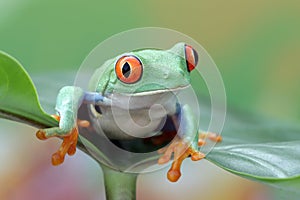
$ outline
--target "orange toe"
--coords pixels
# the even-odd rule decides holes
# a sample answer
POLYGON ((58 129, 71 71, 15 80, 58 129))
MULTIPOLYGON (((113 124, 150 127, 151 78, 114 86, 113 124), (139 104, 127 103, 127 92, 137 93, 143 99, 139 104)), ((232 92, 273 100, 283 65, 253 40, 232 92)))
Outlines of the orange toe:
POLYGON ((58 165, 63 163, 64 161, 65 156, 68 152, 68 155, 74 155, 76 151, 76 146, 78 139, 78 132, 77 128, 74 128, 69 135, 63 138, 63 142, 61 145, 61 146, 57 152, 52 155, 52 164, 54 165, 58 165))
POLYGON ((57 152, 53 154, 52 157, 52 165, 56 166, 62 164, 64 161, 64 155, 61 155, 60 152, 57 152))
POLYGON ((90 122, 86 120, 82 120, 78 119, 77 121, 77 125, 80 127, 87 128, 90 126, 90 122))
POLYGON ((219 134, 211 132, 206 132, 208 133, 203 133, 199 134, 199 138, 198 145, 201 146, 205 145, 205 139, 207 138, 212 141, 216 142, 220 142, 222 141, 222 137, 219 134))
POLYGON ((199 139, 198 142, 198 146, 204 146, 206 143, 204 139, 199 139))
POLYGON ((170 161, 170 157, 165 155, 163 156, 161 156, 158 161, 158 164, 164 164, 170 161))
POLYGON ((215 142, 221 142, 222 141, 222 137, 219 135, 215 133, 209 133, 208 136, 209 139, 215 142))
POLYGON ((38 130, 36 133, 36 137, 41 140, 46 140, 47 139, 45 131, 41 130, 38 130))
POLYGON ((170 169, 168 172, 167 177, 169 181, 173 182, 177 182, 180 177, 181 177, 181 173, 180 170, 174 170, 170 169))
POLYGON ((76 149, 77 141, 74 141, 74 142, 69 148, 67 152, 68 155, 71 156, 75 154, 76 153, 76 149))
POLYGON ((181 165, 184 159, 188 157, 190 154, 189 150, 188 149, 185 153, 178 157, 178 159, 174 160, 171 167, 168 172, 167 177, 169 181, 173 182, 177 182, 181 176, 181 165))
POLYGON ((193 161, 197 161, 202 159, 205 158, 205 154, 204 154, 200 152, 196 151, 196 152, 191 153, 191 158, 193 161))

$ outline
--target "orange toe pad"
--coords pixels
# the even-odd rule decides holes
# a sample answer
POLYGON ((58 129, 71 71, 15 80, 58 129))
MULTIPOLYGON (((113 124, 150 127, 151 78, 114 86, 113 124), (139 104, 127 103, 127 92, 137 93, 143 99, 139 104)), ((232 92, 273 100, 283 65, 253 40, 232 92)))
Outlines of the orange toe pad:
POLYGON ((173 162, 171 167, 168 172, 167 177, 169 181, 174 182, 175 182, 180 178, 181 174, 180 169, 181 169, 181 165, 184 159, 190 156, 193 161, 197 161, 202 159, 205 158, 205 155, 202 153, 193 149, 192 147, 188 147, 184 153, 175 160, 173 162))

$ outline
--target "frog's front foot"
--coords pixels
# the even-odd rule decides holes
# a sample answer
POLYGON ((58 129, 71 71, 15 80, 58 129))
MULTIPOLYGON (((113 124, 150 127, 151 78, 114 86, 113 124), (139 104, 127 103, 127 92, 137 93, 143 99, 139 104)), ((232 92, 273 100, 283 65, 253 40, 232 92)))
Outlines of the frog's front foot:
MULTIPOLYGON (((60 147, 57 152, 55 152, 52 156, 52 164, 55 165, 59 165, 63 163, 66 154, 71 155, 69 156, 74 155, 76 151, 76 147, 78 139, 78 130, 77 126, 69 130, 63 130, 58 127, 55 127, 46 129, 42 129, 38 130, 36 134, 37 138, 41 140, 45 140, 52 137, 57 137, 63 139, 63 141, 60 147)), ((88 127, 90 123, 84 120, 78 120, 76 125, 83 127, 88 127)), ((54 119, 55 117, 59 122, 60 118, 60 117, 56 115, 53 115, 54 119)))
POLYGON ((158 160, 158 164, 164 164, 170 161, 173 153, 174 155, 174 160, 171 167, 168 172, 167 176, 169 181, 174 182, 175 182, 180 178, 181 174, 180 168, 183 161, 185 159, 190 156, 192 161, 197 161, 202 159, 205 158, 205 154, 201 153, 196 146, 201 146, 205 145, 205 138, 207 138, 211 140, 216 142, 220 142, 222 139, 220 135, 213 133, 199 133, 198 141, 198 145, 191 144, 183 139, 182 139, 177 136, 176 137, 171 143, 168 147, 165 147, 159 150, 158 153, 163 154, 158 160))

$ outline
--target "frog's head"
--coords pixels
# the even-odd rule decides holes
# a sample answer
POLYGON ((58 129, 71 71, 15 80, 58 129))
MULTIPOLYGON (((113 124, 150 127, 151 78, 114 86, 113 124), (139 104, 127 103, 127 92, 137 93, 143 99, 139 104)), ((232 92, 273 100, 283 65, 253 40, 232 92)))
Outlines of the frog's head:
POLYGON ((179 43, 167 50, 147 49, 139 50, 124 54, 108 61, 98 70, 102 73, 95 73, 92 83, 93 86, 96 91, 104 94, 115 93, 130 94, 134 93, 136 94, 146 92, 156 92, 168 90, 174 90, 186 87, 190 84, 190 72, 196 67, 198 60, 198 54, 192 47, 183 43, 179 43), (103 67, 106 69, 103 71, 103 67))

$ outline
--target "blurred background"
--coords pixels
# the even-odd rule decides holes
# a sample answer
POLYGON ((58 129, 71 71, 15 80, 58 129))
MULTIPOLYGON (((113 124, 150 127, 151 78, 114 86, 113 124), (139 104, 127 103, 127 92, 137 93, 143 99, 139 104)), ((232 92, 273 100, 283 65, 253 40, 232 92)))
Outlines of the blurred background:
MULTIPOLYGON (((126 1, 121 2, 105 1, 70 1, 4 0, 0 0, 0 49, 17 58, 31 75, 72 68, 76 70, 87 55, 97 44, 114 34, 136 27, 155 26, 173 29, 188 35, 200 43, 214 59, 224 79, 229 106, 239 109, 286 121, 299 122, 300 116, 300 80, 299 76, 300 70, 299 62, 300 48, 300 3, 296 1, 255 0, 251 1, 181 1, 177 3, 173 1, 126 1)), ((76 200, 88 199, 89 200, 104 199, 102 173, 95 161, 80 152, 73 159, 67 158, 63 166, 55 167, 50 166, 50 155, 59 146, 59 141, 54 139, 46 142, 39 141, 34 137, 36 129, 20 124, 0 119, 0 200, 54 199, 59 200, 70 198, 76 200)), ((183 177, 175 184, 168 182, 165 176, 167 169, 150 174, 140 176, 138 180, 138 199, 200 199, 217 200, 221 199, 244 200, 274 199, 273 195, 274 191, 265 186, 238 177, 228 173, 205 161, 198 163, 186 161, 183 167, 183 177)))

